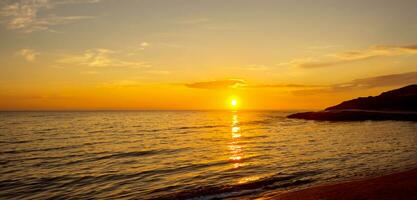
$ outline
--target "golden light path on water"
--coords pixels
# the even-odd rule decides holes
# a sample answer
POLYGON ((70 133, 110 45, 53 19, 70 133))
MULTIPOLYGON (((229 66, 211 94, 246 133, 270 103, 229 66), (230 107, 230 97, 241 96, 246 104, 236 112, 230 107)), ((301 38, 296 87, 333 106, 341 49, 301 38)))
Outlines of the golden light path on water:
POLYGON ((243 166, 243 164, 241 163, 243 155, 242 148, 243 147, 240 143, 240 139, 241 135, 238 118, 237 112, 235 111, 233 111, 231 129, 231 135, 232 139, 229 145, 230 152, 231 154, 229 158, 229 159, 233 164, 235 169, 236 168, 243 166))
MULTIPOLYGON (((244 159, 245 154, 244 153, 244 145, 241 144, 241 140, 242 134, 241 129, 239 125, 238 112, 236 111, 232 111, 233 113, 232 117, 231 130, 231 137, 232 139, 229 145, 230 154, 229 161, 233 164, 233 168, 236 169, 245 166, 244 159)), ((250 177, 245 177, 238 180, 238 184, 242 184, 260 179, 260 177, 258 176, 248 176, 250 177)))

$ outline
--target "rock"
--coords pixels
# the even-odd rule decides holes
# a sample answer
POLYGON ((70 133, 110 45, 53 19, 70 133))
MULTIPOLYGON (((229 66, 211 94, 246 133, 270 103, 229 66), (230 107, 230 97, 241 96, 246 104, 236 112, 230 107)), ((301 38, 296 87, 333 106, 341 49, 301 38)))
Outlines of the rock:
POLYGON ((374 97, 363 97, 343 102, 335 106, 329 107, 323 111, 298 113, 290 115, 287 118, 292 118, 314 120, 341 121, 350 121, 373 120, 394 120, 417 121, 417 85, 414 84, 398 89, 386 92, 374 97))

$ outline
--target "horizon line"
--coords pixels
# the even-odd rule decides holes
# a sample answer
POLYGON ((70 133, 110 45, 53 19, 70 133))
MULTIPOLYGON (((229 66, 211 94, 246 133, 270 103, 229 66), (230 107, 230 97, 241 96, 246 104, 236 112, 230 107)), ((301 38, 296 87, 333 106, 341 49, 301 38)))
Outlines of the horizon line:
POLYGON ((25 109, 19 110, 21 109, 0 110, 0 112, 136 112, 151 111, 149 112, 156 111, 209 111, 228 111, 232 112, 245 111, 303 111, 301 110, 309 111, 318 110, 316 109, 305 109, 299 108, 301 109, 234 109, 236 110, 230 109, 25 109))

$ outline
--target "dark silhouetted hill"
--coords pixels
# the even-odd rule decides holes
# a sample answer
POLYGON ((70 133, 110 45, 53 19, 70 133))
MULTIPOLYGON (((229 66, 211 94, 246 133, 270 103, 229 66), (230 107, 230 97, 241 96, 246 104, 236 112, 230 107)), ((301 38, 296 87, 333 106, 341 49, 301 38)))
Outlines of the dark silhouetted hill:
POLYGON ((384 92, 378 96, 362 97, 355 99, 343 102, 340 104, 325 109, 326 111, 337 110, 355 109, 364 110, 375 110, 388 111, 392 110, 397 111, 417 111, 417 85, 411 85, 398 89, 393 90, 386 92, 384 92))
POLYGON ((413 84, 405 87, 389 91, 382 93, 378 96, 363 97, 343 102, 337 105, 327 108, 323 111, 315 112, 310 112, 296 113, 288 116, 288 118, 292 118, 314 120, 343 121, 375 120, 394 120, 417 121, 417 85, 413 84))

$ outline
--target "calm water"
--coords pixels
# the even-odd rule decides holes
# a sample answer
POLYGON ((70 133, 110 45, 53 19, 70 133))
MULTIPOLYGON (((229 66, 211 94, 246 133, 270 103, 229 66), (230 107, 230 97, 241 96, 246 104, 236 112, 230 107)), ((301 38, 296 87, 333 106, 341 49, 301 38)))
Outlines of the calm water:
POLYGON ((0 199, 40 199, 53 198, 78 199, 83 198, 116 199, 201 199, 224 198, 254 198, 278 191, 349 179, 354 177, 371 176, 417 166, 417 123, 388 121, 382 122, 320 122, 286 119, 286 112, 206 112, 188 111, 142 112, 0 112, 0 199))

